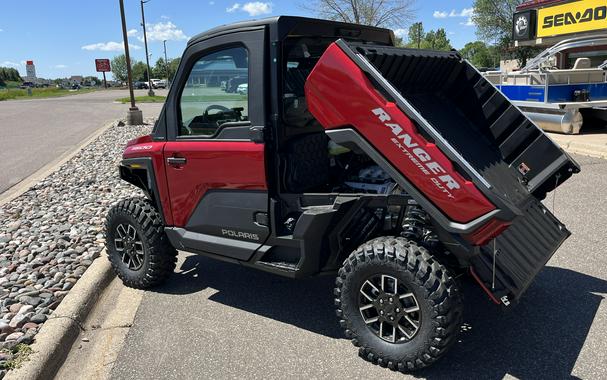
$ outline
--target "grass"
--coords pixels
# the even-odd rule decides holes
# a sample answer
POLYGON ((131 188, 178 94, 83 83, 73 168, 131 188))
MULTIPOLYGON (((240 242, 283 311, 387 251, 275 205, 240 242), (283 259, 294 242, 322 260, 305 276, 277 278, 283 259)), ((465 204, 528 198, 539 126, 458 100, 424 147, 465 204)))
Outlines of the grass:
MULTIPOLYGON (((134 98, 137 103, 161 103, 165 101, 166 100, 166 96, 138 96, 134 98)), ((117 99, 115 100, 124 104, 130 102, 130 97, 126 97, 117 99)))
POLYGON ((227 101, 247 101, 247 95, 235 94, 210 94, 208 95, 186 95, 182 96, 182 102, 193 102, 202 103, 206 102, 227 101))
POLYGON ((8 88, 0 89, 0 101, 6 100, 19 99, 28 99, 41 98, 58 97, 78 94, 90 92, 95 91, 95 89, 81 89, 77 91, 71 91, 67 89, 56 88, 52 87, 44 88, 32 88, 32 96, 28 96, 27 89, 12 88, 8 88))
POLYGON ((24 344, 20 343, 10 350, 5 350, 5 352, 12 353, 14 357, 10 360, 6 361, 0 369, 15 369, 20 367, 25 361, 29 360, 29 356, 32 352, 31 346, 24 344))

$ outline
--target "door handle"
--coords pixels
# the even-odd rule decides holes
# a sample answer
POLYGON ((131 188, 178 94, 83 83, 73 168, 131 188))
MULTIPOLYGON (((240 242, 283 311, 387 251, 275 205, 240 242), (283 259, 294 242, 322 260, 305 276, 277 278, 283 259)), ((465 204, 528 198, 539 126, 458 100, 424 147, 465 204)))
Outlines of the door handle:
POLYGON ((177 166, 184 165, 187 163, 187 159, 184 157, 168 157, 167 159, 167 163, 172 166, 177 166))

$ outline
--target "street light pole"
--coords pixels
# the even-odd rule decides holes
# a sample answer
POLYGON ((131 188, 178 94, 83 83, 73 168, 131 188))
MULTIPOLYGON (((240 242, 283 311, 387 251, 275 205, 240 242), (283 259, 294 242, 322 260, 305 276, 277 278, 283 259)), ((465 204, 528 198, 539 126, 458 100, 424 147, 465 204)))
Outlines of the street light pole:
POLYGON ((143 29, 144 41, 146 57, 147 72, 148 80, 148 95, 150 96, 154 96, 154 92, 152 88, 151 80, 150 75, 150 70, 147 40, 144 11, 144 4, 150 1, 151 0, 142 0, 140 1, 141 7, 142 24, 143 29))
POLYGON ((168 40, 163 40, 164 49, 165 65, 165 71, 167 79, 166 83, 167 89, 169 85, 169 68, 167 56, 166 49, 166 41, 168 40))
POLYGON ((141 110, 138 109, 135 104, 135 99, 133 89, 130 57, 129 52, 128 39, 125 16, 123 0, 119 0, 123 37, 126 64, 127 66, 127 75, 130 98, 131 107, 127 113, 127 125, 139 125, 143 124, 143 118, 141 110))

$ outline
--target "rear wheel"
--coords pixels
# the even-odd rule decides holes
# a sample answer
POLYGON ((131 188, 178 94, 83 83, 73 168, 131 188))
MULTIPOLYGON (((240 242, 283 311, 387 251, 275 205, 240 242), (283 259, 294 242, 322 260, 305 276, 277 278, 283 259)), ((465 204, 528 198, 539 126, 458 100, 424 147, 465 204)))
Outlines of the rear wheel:
POLYGON ((411 241, 401 238, 382 237, 363 244, 346 259, 338 275, 335 292, 338 317, 347 337, 351 339, 354 345, 360 347, 359 354, 365 359, 393 370, 410 371, 428 366, 442 356, 455 341, 460 328, 462 317, 462 298, 458 287, 445 268, 431 257, 427 250, 411 241))
POLYGON ((131 288, 145 289, 162 283, 174 271, 177 251, 170 244, 166 236, 160 215, 148 199, 142 198, 131 198, 120 201, 111 209, 106 218, 106 247, 109 259, 114 270, 123 283, 131 288))

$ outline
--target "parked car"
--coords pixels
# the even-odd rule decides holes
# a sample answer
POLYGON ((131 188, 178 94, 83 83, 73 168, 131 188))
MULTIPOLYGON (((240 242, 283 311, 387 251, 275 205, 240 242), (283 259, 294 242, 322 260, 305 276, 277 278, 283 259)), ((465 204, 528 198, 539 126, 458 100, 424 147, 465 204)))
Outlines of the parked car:
POLYGON ((167 87, 166 80, 162 79, 151 79, 152 85, 154 89, 156 89, 161 88, 159 89, 164 89, 167 87))
POLYGON ((236 93, 237 89, 239 85, 244 83, 248 83, 248 77, 246 76, 235 76, 228 81, 225 90, 228 93, 236 93))
POLYGON ((239 94, 244 95, 248 94, 248 83, 244 83, 239 85, 238 86, 236 92, 239 94))
POLYGON ((136 89, 149 89, 149 86, 147 82, 137 81, 133 83, 133 88, 136 89))
POLYGON ((20 85, 20 89, 34 88, 35 86, 36 85, 32 82, 24 82, 20 85))

